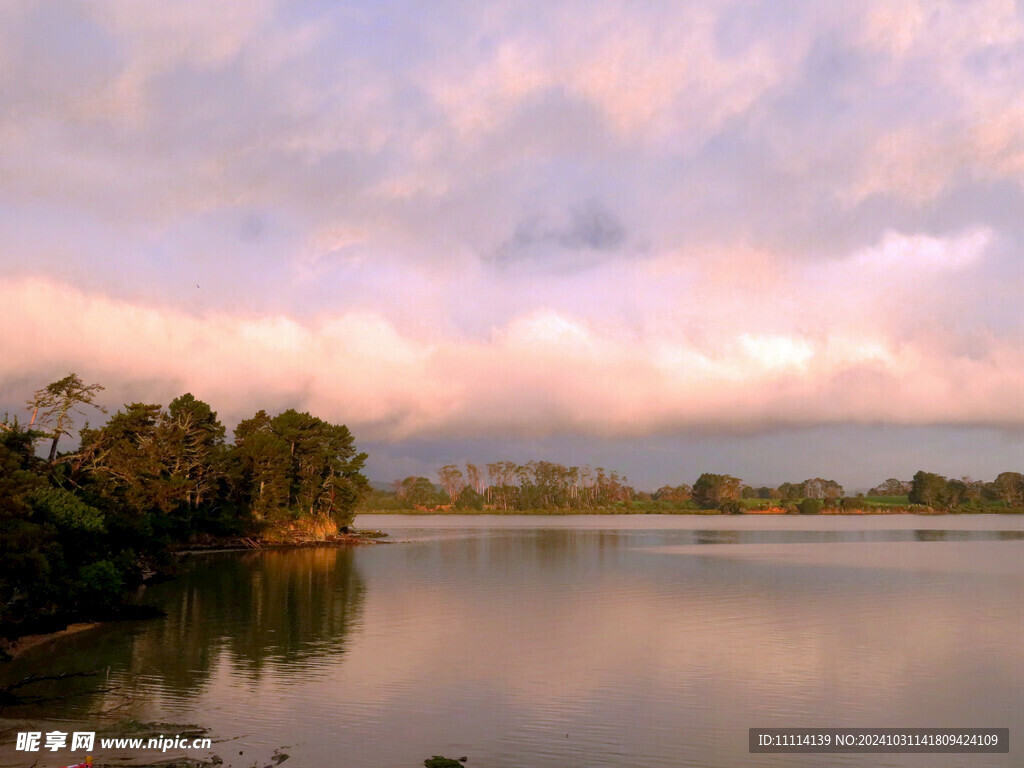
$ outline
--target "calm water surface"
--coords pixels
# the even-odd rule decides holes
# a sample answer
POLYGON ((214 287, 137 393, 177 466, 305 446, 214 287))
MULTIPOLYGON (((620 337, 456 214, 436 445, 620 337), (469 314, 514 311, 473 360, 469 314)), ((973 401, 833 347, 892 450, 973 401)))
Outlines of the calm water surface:
MULTIPOLYGON (((632 766, 1012 766, 1024 765, 1024 518, 1016 516, 783 517, 717 516, 441 517, 360 516, 358 526, 385 529, 399 545, 191 557, 181 578, 147 589, 141 600, 167 610, 165 620, 111 625, 47 646, 0 671, 5 680, 31 673, 101 669, 101 675, 62 683, 63 701, 5 710, 5 718, 80 719, 102 708, 112 717, 200 724, 210 728, 226 766, 248 767, 284 746, 295 768, 361 767, 414 768, 430 755, 469 756, 468 768, 632 766), (746 730, 753 726, 1001 726, 1011 730, 1010 755, 750 755, 746 730)), ((0 765, 22 765, 7 738, 0 750, 0 765)), ((44 754, 39 768, 67 764, 44 754)))

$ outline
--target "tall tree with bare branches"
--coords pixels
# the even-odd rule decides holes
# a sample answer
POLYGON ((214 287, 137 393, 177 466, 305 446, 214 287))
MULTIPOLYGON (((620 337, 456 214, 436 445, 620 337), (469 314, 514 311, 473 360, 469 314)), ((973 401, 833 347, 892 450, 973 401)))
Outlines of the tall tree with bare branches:
POLYGON ((455 501, 466 484, 461 470, 455 464, 450 464, 441 468, 438 473, 441 486, 453 502, 455 501))
POLYGON ((51 428, 50 433, 52 441, 47 462, 52 464, 56 457, 59 439, 65 435, 70 435, 69 429, 73 421, 74 413, 84 413, 80 407, 86 405, 92 406, 106 414, 106 408, 94 402, 96 394, 105 389, 100 384, 86 385, 77 374, 73 373, 37 391, 32 399, 28 401, 28 406, 33 409, 33 423, 38 417, 38 425, 51 428))

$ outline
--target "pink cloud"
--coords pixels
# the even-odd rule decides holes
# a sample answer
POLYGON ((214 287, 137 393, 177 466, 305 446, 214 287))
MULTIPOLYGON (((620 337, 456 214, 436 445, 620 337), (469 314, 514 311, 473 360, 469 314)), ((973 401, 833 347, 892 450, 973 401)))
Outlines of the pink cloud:
MULTIPOLYGON (((3 380, 38 380, 72 370, 111 386, 111 397, 168 400, 186 389, 211 402, 230 422, 263 407, 298 406, 344 422, 375 440, 418 436, 576 433, 638 435, 691 427, 706 429, 752 429, 777 424, 856 423, 1023 425, 1024 352, 1015 344, 992 336, 970 355, 956 354, 927 334, 897 334, 878 319, 866 323, 842 314, 819 314, 813 305, 774 328, 759 320, 760 307, 708 333, 654 324, 630 328, 544 307, 527 309, 481 338, 464 337, 438 324, 411 326, 390 320, 385 310, 342 312, 304 321, 282 315, 238 316, 222 312, 196 314, 113 299, 43 278, 0 279, 0 321, 7 330, 0 370, 3 380)), ((688 309, 716 321, 715 293, 688 309)), ((896 247, 890 243, 850 261, 881 258, 896 247)), ((971 237, 970 233, 946 246, 955 255, 971 237)), ((925 254, 929 264, 944 264, 932 244, 925 254)), ((835 286, 834 297, 858 290, 848 284, 835 286)), ((908 288, 901 297, 915 300, 908 288)))

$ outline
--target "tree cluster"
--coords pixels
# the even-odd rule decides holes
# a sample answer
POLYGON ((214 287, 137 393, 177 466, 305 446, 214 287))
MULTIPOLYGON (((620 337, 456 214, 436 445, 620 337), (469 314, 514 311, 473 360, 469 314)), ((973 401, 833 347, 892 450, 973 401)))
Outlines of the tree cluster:
POLYGON ((923 505, 938 510, 953 510, 967 508, 977 508, 999 504, 1006 507, 1017 508, 1024 507, 1024 474, 1009 471, 1001 473, 991 482, 976 481, 966 476, 959 479, 949 479, 944 476, 919 470, 914 476, 910 484, 908 496, 910 503, 923 505))

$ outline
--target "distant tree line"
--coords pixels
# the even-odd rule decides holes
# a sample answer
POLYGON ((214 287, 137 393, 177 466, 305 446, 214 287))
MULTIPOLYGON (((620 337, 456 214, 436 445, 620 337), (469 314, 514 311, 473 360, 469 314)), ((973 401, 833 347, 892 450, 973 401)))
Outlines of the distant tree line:
POLYGON ((438 509, 507 511, 597 509, 616 507, 647 509, 654 502, 662 509, 715 509, 738 499, 795 500, 806 498, 827 500, 843 497, 843 487, 834 481, 815 478, 798 483, 785 483, 778 488, 753 488, 743 484, 739 478, 723 474, 703 473, 694 484, 666 485, 651 493, 637 491, 623 474, 603 468, 569 466, 547 461, 531 461, 524 464, 508 461, 486 464, 444 465, 437 472, 439 482, 435 484, 428 477, 412 476, 394 482, 389 491, 379 490, 366 496, 366 509, 438 509))
POLYGON ((846 497, 842 484, 819 476, 799 482, 785 482, 776 487, 745 485, 740 478, 725 474, 704 473, 692 484, 665 485, 650 493, 634 489, 624 475, 599 468, 567 466, 545 461, 533 461, 522 464, 506 461, 489 464, 446 465, 438 470, 438 484, 423 476, 411 476, 393 483, 390 490, 378 490, 365 497, 365 510, 487 510, 501 512, 548 510, 620 509, 638 512, 658 512, 710 510, 737 512, 754 509, 779 509, 795 513, 813 514, 824 509, 875 511, 954 511, 1024 507, 1024 474, 1004 471, 992 482, 976 481, 966 477, 957 480, 921 471, 911 480, 888 479, 864 493, 846 497))
POLYGON ((73 374, 41 390, 28 403, 33 416, 28 426, 4 417, 0 430, 0 626, 35 618, 109 609, 117 605, 123 588, 140 580, 145 573, 167 568, 171 549, 226 538, 282 535, 282 531, 331 533, 351 523, 353 511, 367 484, 361 472, 367 455, 357 452, 349 429, 291 409, 272 417, 263 410, 236 426, 233 443, 225 440, 226 429, 208 404, 186 393, 168 404, 129 403, 99 426, 83 426, 78 449, 59 454, 59 440, 70 433, 72 415, 91 405, 101 386, 84 384, 73 374), (36 454, 39 442, 49 441, 46 460, 36 454))

